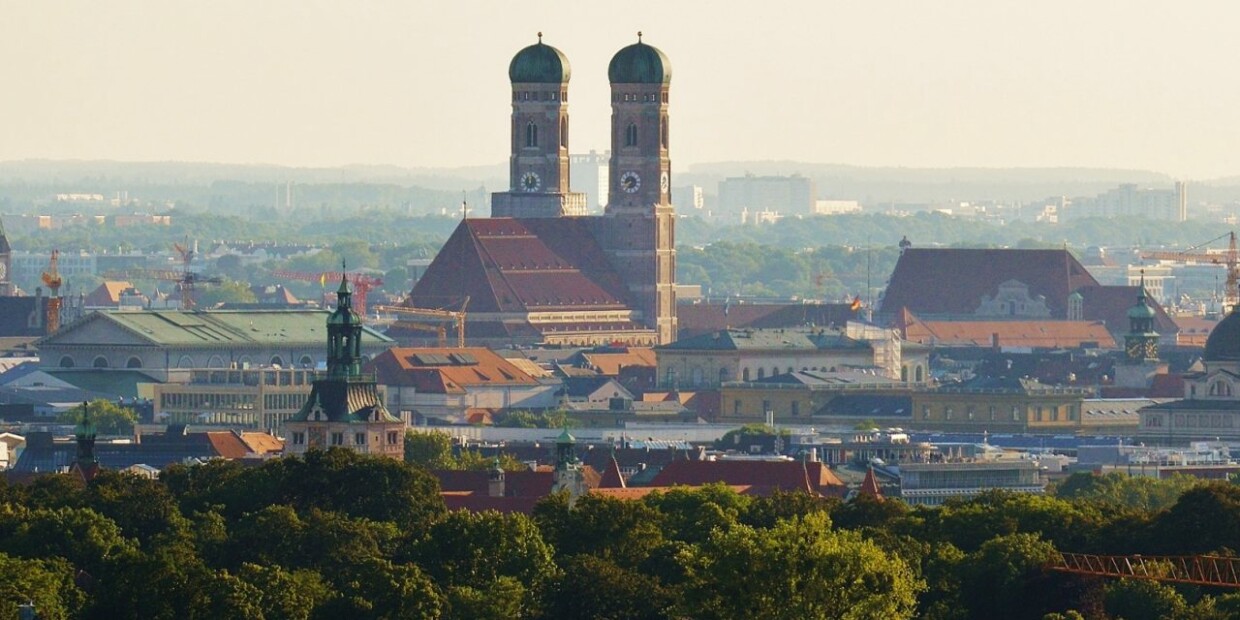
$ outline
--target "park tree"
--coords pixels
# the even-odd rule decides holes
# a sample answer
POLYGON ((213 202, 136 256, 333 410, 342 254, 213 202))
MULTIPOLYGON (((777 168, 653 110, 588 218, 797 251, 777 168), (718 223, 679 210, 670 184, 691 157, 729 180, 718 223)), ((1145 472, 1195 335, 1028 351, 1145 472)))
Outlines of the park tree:
POLYGON ((608 560, 589 555, 578 555, 566 559, 563 564, 562 577, 555 583, 547 597, 545 616, 549 618, 604 618, 610 620, 651 620, 667 618, 676 599, 675 592, 661 581, 643 571, 622 568, 608 560))
POLYGON ((1166 618, 1178 618, 1188 607, 1185 600, 1173 587, 1150 580, 1134 580, 1122 579, 1108 585, 1105 590, 1105 611, 1113 617, 1125 620, 1160 620, 1166 618))
MULTIPOLYGON (((106 399, 94 399, 85 404, 89 409, 90 419, 95 426, 97 433, 101 435, 132 435, 134 425, 137 421, 137 415, 132 408, 120 406, 113 402, 106 399)), ((57 417, 57 421, 62 424, 75 425, 82 419, 84 404, 62 411, 57 417)))
POLYGON ((643 502, 634 502, 590 494, 578 498, 570 511, 567 493, 561 492, 546 497, 535 506, 533 517, 543 535, 561 557, 582 554, 591 554, 608 559, 625 568, 637 568, 665 543, 662 529, 663 515, 643 502))
POLYGON ((684 559, 690 573, 681 613, 700 618, 837 618, 846 620, 911 618, 915 609, 917 593, 923 587, 903 561, 886 553, 854 532, 832 531, 827 515, 815 514, 785 521, 766 531, 740 525, 728 531, 716 530, 705 543, 687 553, 684 559))
POLYGON ((188 523, 182 514, 176 501, 166 487, 157 481, 127 473, 103 470, 88 483, 86 491, 87 506, 114 521, 125 536, 136 539, 147 550, 160 538, 179 538, 187 535, 188 523))
POLYGON ((750 501, 749 497, 741 495, 725 485, 719 483, 705 485, 695 488, 674 488, 668 491, 652 493, 642 500, 663 515, 663 530, 665 538, 696 544, 702 542, 716 529, 726 530, 736 525, 741 514, 747 511, 750 501))
POLYGON ((17 558, 0 552, 0 617, 19 618, 19 605, 31 604, 41 620, 67 620, 79 618, 87 602, 86 594, 74 584, 75 569, 68 561, 60 558, 30 559, 17 558))
POLYGON ((414 553, 418 563, 442 586, 467 586, 481 590, 490 586, 502 577, 512 577, 536 593, 557 577, 558 570, 554 561, 552 548, 546 543, 534 522, 524 514, 505 514, 493 511, 476 512, 452 511, 432 525, 417 544, 414 553))
POLYGON ((1240 550, 1240 487, 1228 484, 1212 483, 1193 488, 1183 493, 1173 506, 1158 517, 1154 524, 1154 539, 1160 551, 1173 554, 1192 554, 1214 552, 1224 550, 1240 550))
POLYGON ((1055 608, 1056 602, 1048 594, 1054 579, 1046 568, 1057 560, 1057 552, 1052 544, 1039 538, 1036 534, 1017 533, 994 538, 982 544, 978 550, 970 554, 960 563, 961 599, 969 611, 969 616, 980 620, 989 618, 1038 619, 1055 608))

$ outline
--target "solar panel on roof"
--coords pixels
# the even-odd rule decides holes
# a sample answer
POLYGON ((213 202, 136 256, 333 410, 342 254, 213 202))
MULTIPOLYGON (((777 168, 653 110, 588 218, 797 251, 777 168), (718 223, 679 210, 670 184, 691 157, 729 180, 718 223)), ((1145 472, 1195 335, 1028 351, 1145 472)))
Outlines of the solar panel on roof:
POLYGON ((474 365, 478 363, 478 361, 474 355, 470 353, 454 353, 449 355, 449 359, 454 363, 460 365, 474 365))

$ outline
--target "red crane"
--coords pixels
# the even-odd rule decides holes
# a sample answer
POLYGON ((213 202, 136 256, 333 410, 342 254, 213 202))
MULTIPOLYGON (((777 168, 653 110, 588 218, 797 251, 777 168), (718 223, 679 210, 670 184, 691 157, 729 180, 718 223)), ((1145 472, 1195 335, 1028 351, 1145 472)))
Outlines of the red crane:
POLYGON ((1195 556, 1152 556, 1130 555, 1112 556, 1061 552, 1057 562, 1047 568, 1056 571, 1079 574, 1132 579, 1144 579, 1157 581, 1236 588, 1240 587, 1240 558, 1207 555, 1195 556))
MULTIPOLYGON (((353 286, 353 306, 361 317, 366 317, 366 301, 368 292, 383 285, 382 277, 354 273, 345 275, 353 286)), ((281 270, 273 271, 274 277, 292 280, 314 282, 319 282, 322 286, 340 281, 343 272, 332 271, 328 272, 308 272, 281 270)))
POLYGON ((1237 234, 1233 231, 1206 242, 1182 251, 1141 251, 1141 258, 1194 263, 1217 264, 1226 266, 1226 273, 1224 297, 1224 312, 1240 303, 1240 253, 1237 249, 1237 234), (1207 245, 1223 240, 1229 239, 1227 250, 1218 250, 1202 249, 1207 245))

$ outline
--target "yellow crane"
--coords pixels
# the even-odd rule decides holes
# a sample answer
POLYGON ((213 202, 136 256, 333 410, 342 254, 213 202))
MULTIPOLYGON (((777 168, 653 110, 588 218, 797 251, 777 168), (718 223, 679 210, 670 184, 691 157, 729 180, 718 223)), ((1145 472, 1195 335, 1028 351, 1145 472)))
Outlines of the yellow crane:
MULTIPOLYGON (((380 313, 391 313, 397 315, 444 321, 453 323, 456 331, 456 348, 465 348, 465 336, 466 308, 470 299, 466 297, 458 311, 440 309, 420 308, 403 305, 380 305, 375 308, 380 313)), ((434 326, 416 322, 398 321, 396 325, 422 331, 436 331, 439 336, 440 347, 446 346, 446 329, 441 326, 434 326)))
POLYGON ((54 249, 51 254, 47 271, 43 272, 41 279, 51 292, 46 307, 45 323, 48 335, 54 333, 59 330, 61 314, 60 310, 61 302, 59 291, 62 284, 62 279, 58 271, 58 249, 54 249))

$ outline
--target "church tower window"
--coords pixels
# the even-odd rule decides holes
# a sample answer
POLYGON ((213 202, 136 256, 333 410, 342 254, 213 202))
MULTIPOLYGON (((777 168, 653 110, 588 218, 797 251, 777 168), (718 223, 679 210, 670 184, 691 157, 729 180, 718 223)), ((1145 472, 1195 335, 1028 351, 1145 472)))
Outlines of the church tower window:
POLYGON ((538 147, 538 126, 533 122, 529 122, 526 127, 526 147, 538 147))
POLYGON ((625 141, 624 143, 626 147, 633 147, 638 145, 638 131, 635 123, 631 123, 626 127, 625 137, 625 141))

